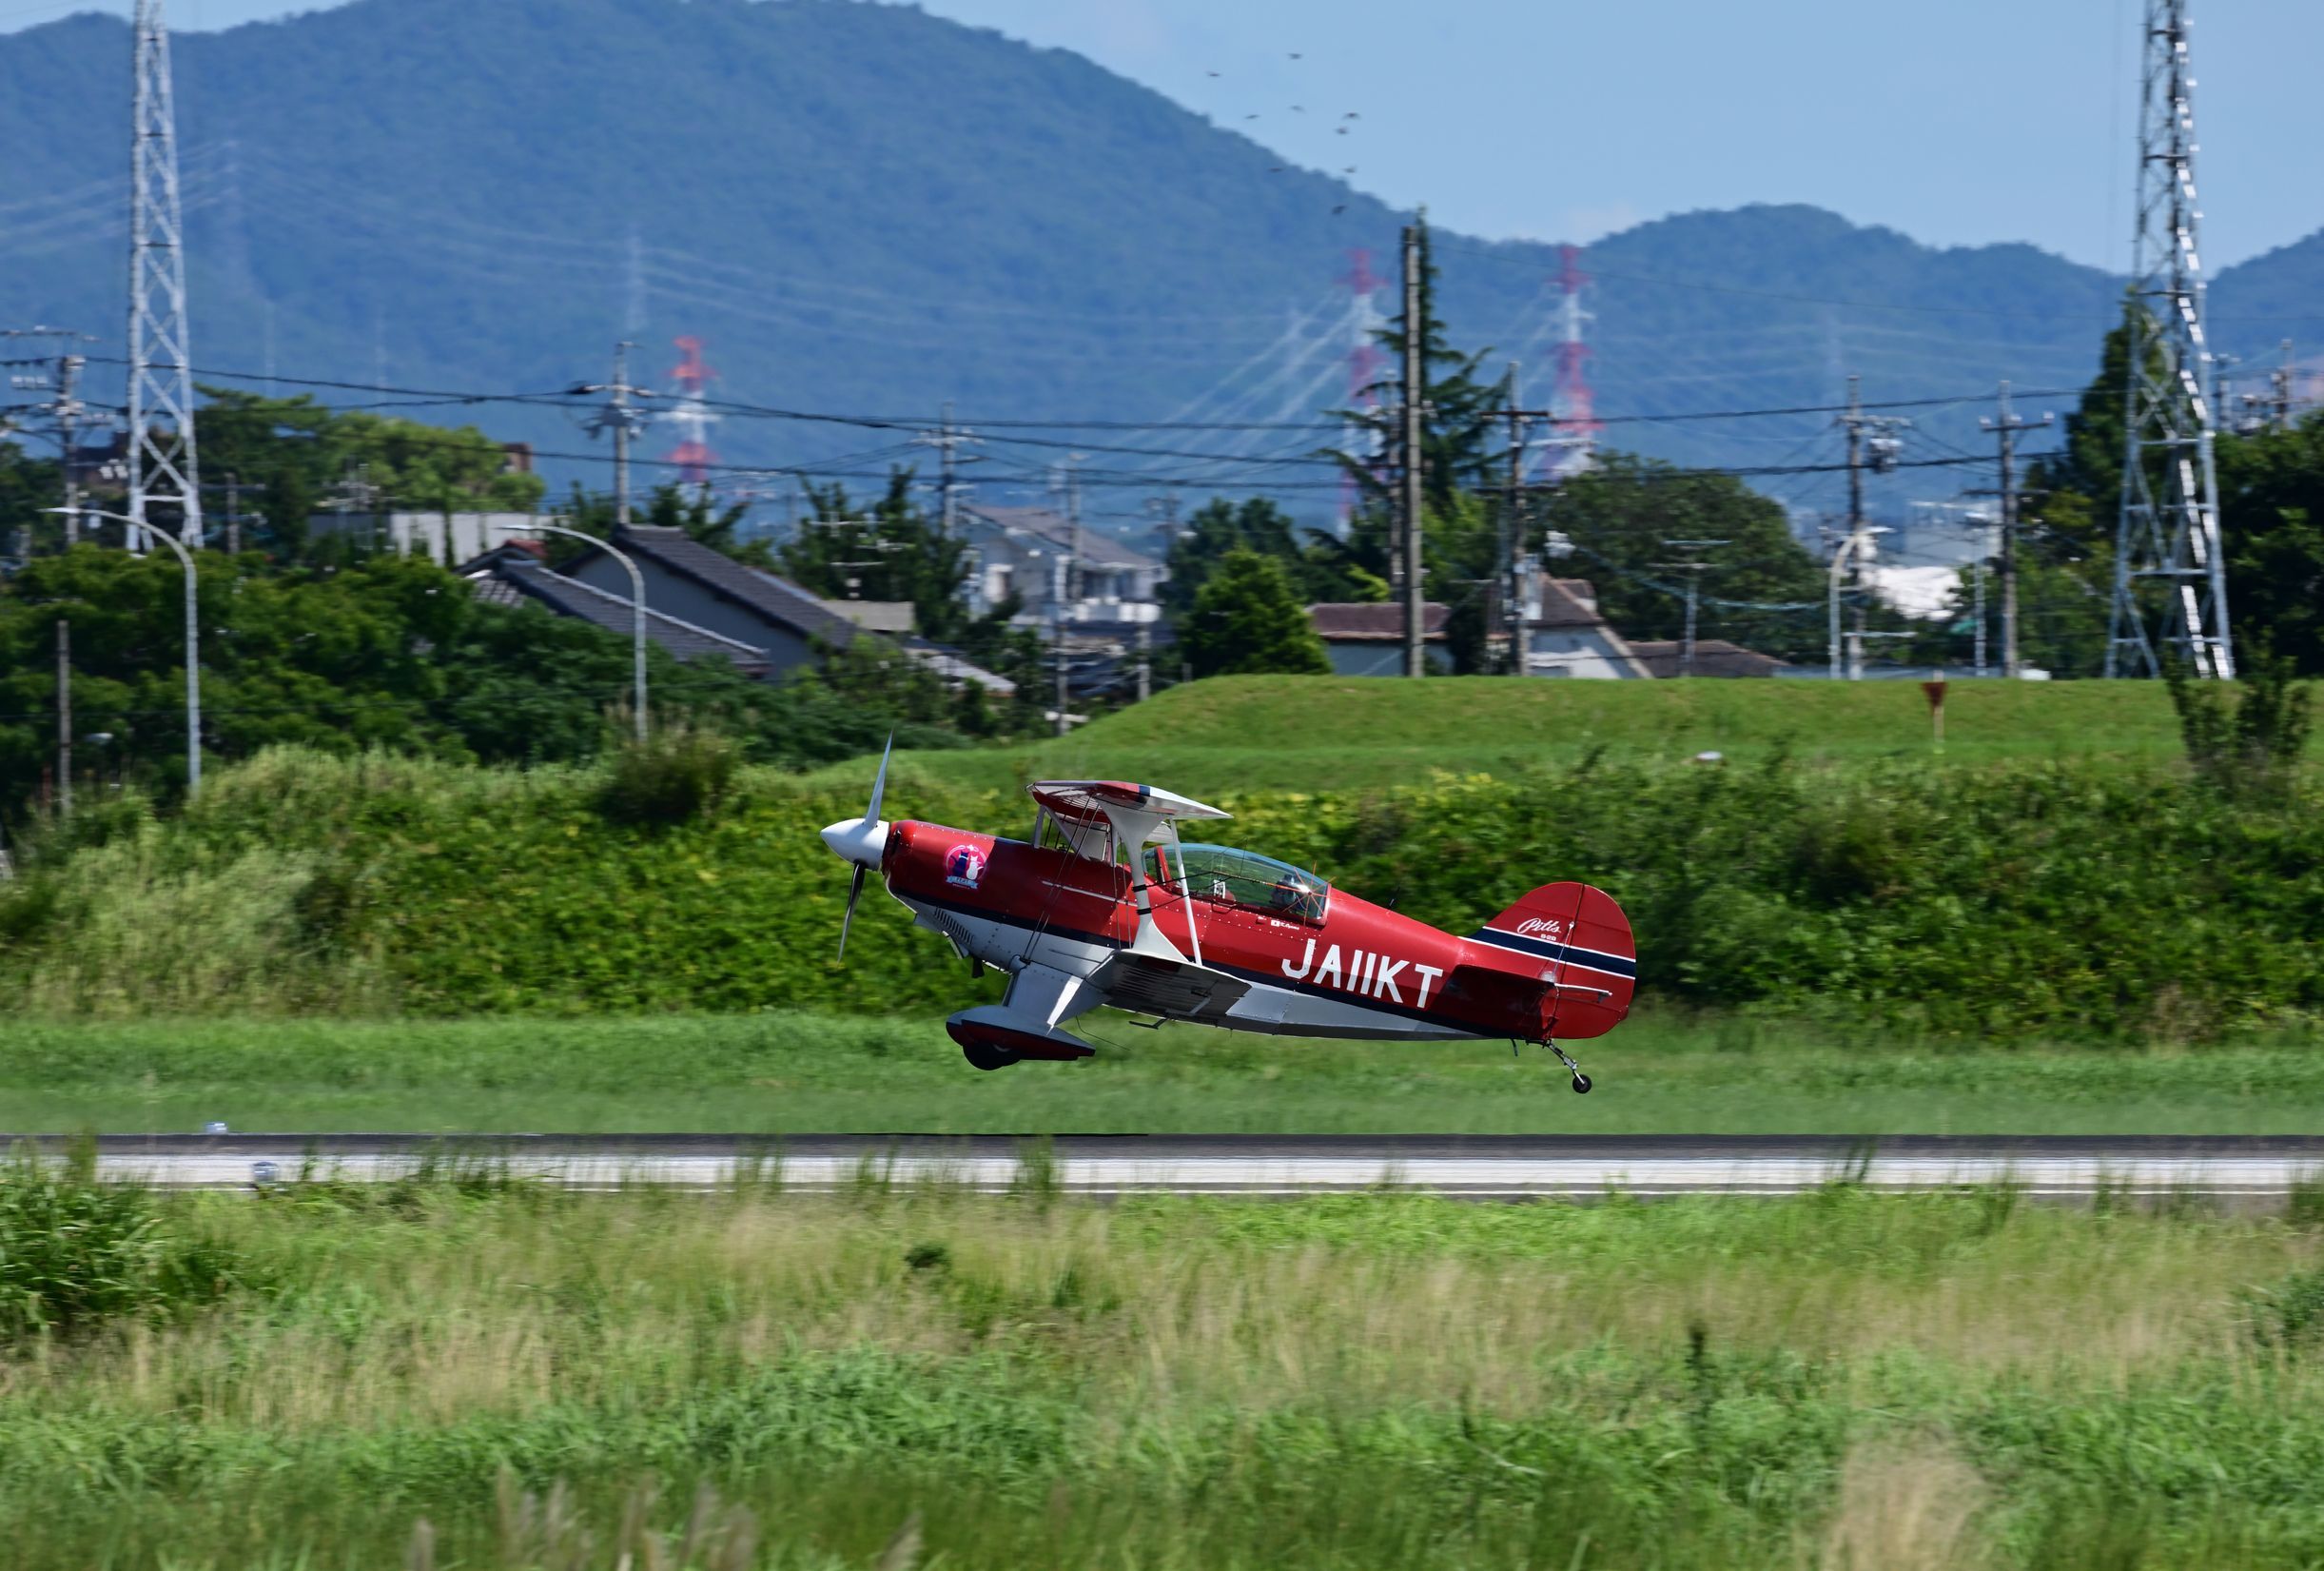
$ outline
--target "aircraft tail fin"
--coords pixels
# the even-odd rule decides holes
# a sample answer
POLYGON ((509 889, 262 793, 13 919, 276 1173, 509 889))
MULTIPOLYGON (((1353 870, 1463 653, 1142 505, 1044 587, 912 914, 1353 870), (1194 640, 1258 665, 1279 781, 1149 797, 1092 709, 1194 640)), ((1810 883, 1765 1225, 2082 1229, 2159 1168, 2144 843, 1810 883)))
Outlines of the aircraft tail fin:
POLYGON ((1523 972, 1541 983, 1540 1012, 1541 1035, 1578 1039, 1601 1035, 1626 1017, 1636 987, 1636 948, 1629 921, 1614 899, 1594 887, 1569 881, 1536 887, 1469 937, 1507 952, 1504 962, 1494 969, 1523 972))

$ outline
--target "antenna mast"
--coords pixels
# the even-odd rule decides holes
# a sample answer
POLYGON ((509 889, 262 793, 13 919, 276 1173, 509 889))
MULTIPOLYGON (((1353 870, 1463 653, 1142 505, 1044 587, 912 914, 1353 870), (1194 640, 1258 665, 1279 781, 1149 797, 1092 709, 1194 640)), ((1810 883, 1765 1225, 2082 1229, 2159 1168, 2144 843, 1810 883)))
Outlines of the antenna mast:
MULTIPOLYGON (((128 515, 142 527, 151 506, 177 512, 177 537, 190 548, 203 539, 194 420, 179 183, 168 39, 162 0, 137 0, 134 18, 134 81, 128 330, 128 515)), ((142 528, 133 543, 143 546, 142 528)))
POLYGON ((2213 358, 2203 325, 2204 293, 2197 237, 2200 218, 2193 166, 2197 148, 2186 0, 2147 0, 2131 310, 2129 314, 2125 438, 2113 606, 2104 669, 2106 677, 2159 675, 2159 644, 2175 652, 2196 677, 2234 677, 2214 457, 2215 417, 2208 397, 2213 358))

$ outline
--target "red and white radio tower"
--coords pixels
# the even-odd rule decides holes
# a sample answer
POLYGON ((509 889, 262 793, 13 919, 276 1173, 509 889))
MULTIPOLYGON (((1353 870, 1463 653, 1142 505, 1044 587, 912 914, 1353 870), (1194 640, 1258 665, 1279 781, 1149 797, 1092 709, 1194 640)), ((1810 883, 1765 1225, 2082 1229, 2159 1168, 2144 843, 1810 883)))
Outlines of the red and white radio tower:
POLYGON ((681 442, 667 456, 667 461, 678 466, 680 481, 687 485, 704 485, 717 458, 706 441, 709 426, 720 418, 707 407, 704 396, 707 384, 714 375, 702 359, 702 342, 698 337, 681 336, 673 341, 681 353, 681 363, 669 373, 679 390, 672 407, 662 418, 681 432, 681 442))
POLYGON ((1552 400, 1553 455, 1550 463, 1553 479, 1586 471, 1592 464, 1595 441, 1603 425, 1594 417, 1593 393, 1587 375, 1591 350, 1584 339, 1584 325, 1595 316, 1581 305, 1581 292, 1590 280, 1578 264, 1579 248, 1571 245, 1560 247, 1560 334, 1554 361, 1554 383, 1552 400))
MULTIPOLYGON (((1382 321, 1375 304, 1375 294, 1386 283, 1372 271, 1370 249, 1353 246, 1349 252, 1350 266, 1341 282, 1351 294, 1350 305, 1345 320, 1348 407, 1376 412, 1379 406, 1378 385, 1388 363, 1375 338, 1382 321)), ((1377 432, 1351 423, 1344 435, 1349 452, 1362 444, 1372 448, 1367 457, 1376 462, 1378 456, 1377 432)), ((1358 501, 1353 477, 1343 477, 1341 488, 1342 519, 1353 519, 1358 501)))

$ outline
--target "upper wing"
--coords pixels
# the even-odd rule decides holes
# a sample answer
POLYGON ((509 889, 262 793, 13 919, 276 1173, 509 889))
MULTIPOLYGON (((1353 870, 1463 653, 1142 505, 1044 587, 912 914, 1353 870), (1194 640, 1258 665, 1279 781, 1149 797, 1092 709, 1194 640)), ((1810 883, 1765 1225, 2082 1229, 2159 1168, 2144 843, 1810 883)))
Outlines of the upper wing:
POLYGON ((1113 815, 1126 813, 1156 819, 1222 819, 1231 816, 1222 811, 1161 789, 1129 782, 1106 781, 1041 781, 1027 785, 1028 794, 1057 817, 1078 822, 1103 823, 1113 815))

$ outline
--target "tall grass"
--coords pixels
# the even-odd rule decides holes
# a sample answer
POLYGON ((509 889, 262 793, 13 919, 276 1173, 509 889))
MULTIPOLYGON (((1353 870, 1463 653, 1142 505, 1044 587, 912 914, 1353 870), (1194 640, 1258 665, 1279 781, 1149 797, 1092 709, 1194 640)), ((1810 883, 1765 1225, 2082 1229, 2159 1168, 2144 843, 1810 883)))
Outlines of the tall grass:
POLYGON ((706 1198, 639 1190, 591 1199, 439 1181, 381 1193, 313 1182, 256 1201, 197 1196, 162 1207, 171 1227, 205 1230, 248 1266, 247 1284, 194 1320, 124 1319, 94 1339, 45 1343, 0 1362, 0 1508, 19 1526, 10 1563, 27 1568, 400 1564, 420 1541, 438 1566, 604 1566, 674 1552, 693 1522, 702 1562, 892 1566, 903 1544, 945 1566, 1642 1566, 2309 1564, 2324 1546, 2324 1372, 2310 1354, 2253 1339, 2247 1288, 2314 1270, 2314 1235, 2275 1223, 1998 1206, 1978 1194, 1886 1198, 1841 1188, 1795 1201, 1489 1208, 1383 1195, 1278 1204, 1175 1200, 1105 1207, 885 1184, 818 1200, 758 1185, 706 1198))

